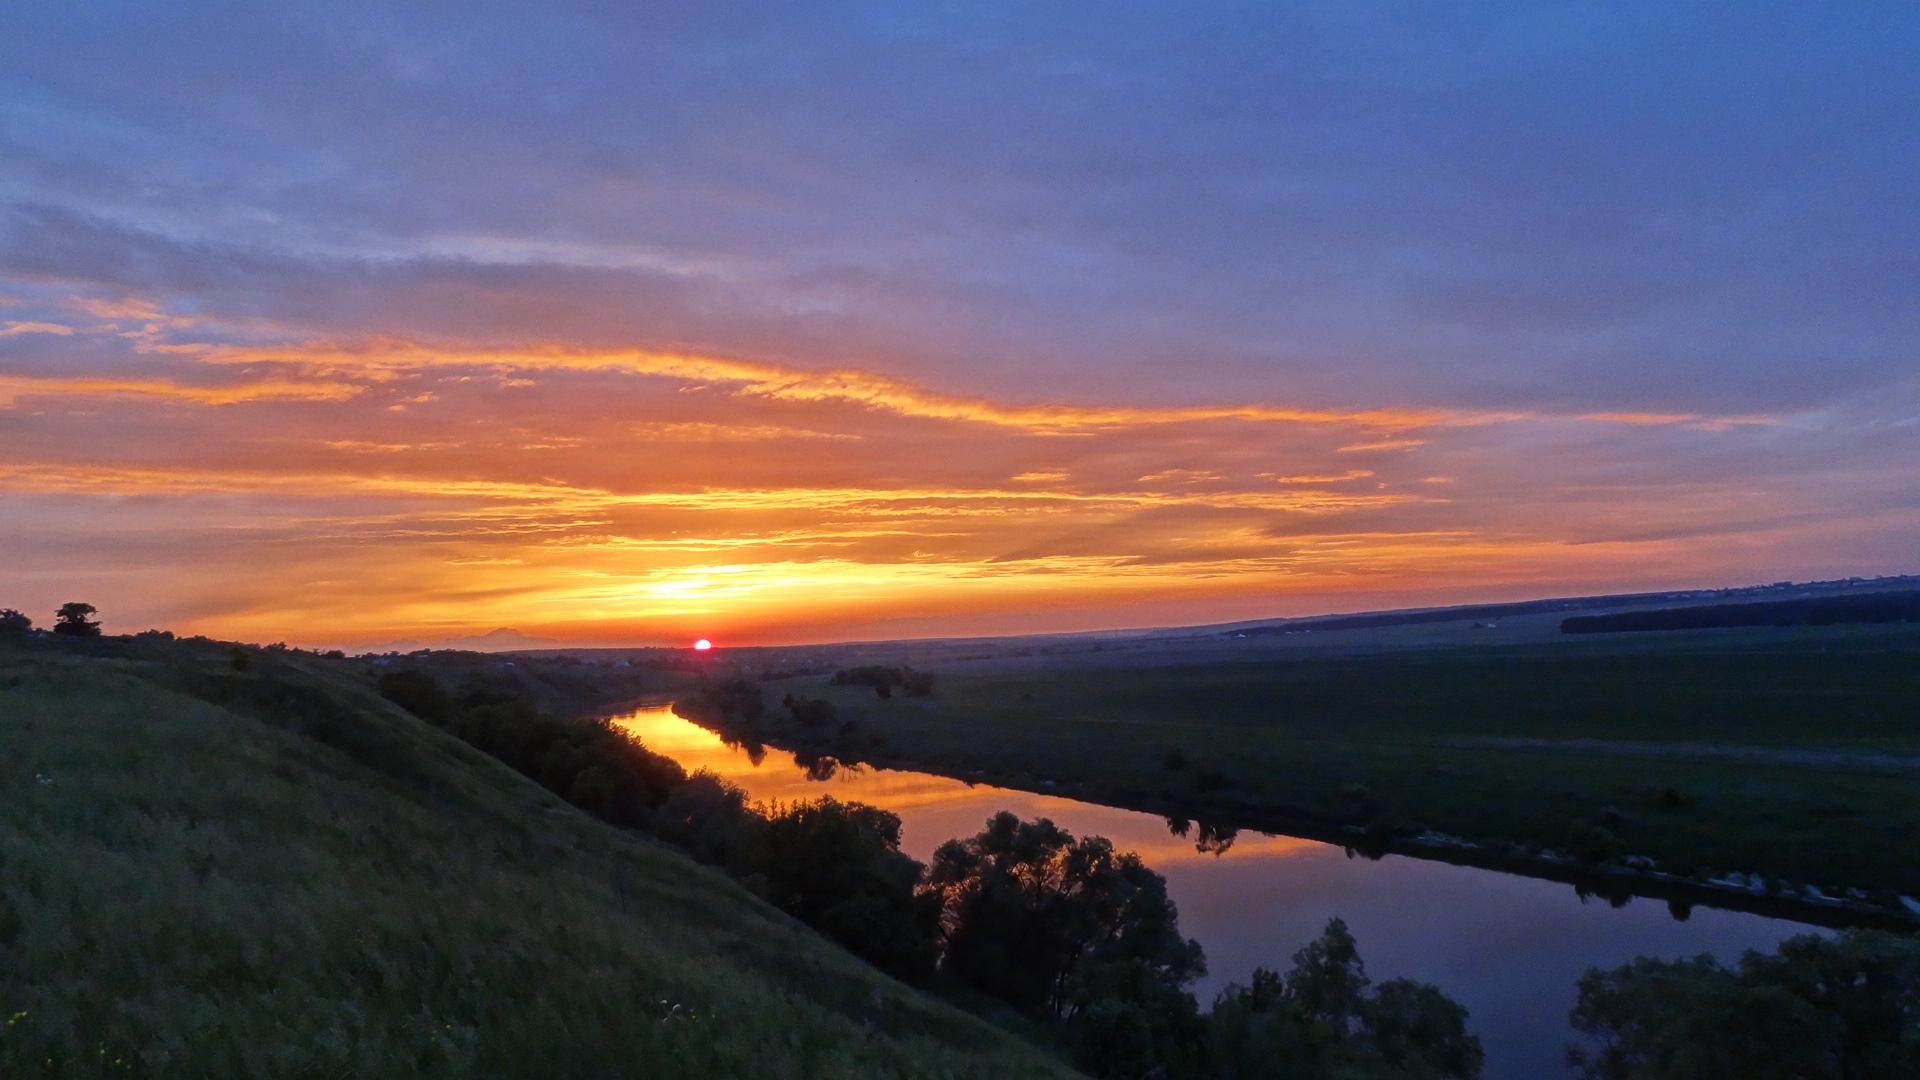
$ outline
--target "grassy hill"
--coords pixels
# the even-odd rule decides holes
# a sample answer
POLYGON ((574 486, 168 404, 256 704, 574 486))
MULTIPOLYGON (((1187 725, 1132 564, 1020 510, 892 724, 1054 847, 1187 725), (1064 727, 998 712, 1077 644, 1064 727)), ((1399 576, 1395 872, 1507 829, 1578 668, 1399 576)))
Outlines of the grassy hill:
POLYGON ((362 665, 290 653, 252 652, 242 671, 217 643, 48 641, 0 643, 0 1076, 33 1076, 1039 1076, 1065 1073, 1059 1063, 999 1029, 883 976, 721 876, 650 840, 594 821, 515 773, 381 700, 362 665))

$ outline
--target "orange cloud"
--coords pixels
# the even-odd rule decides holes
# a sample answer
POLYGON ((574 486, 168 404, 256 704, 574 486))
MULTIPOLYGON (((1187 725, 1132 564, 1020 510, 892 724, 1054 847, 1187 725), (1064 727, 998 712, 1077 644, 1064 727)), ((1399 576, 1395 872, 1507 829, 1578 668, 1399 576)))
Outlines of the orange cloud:
POLYGON ((6 337, 31 334, 39 334, 59 336, 70 336, 75 332, 71 327, 61 324, 47 322, 15 321, 0 324, 0 337, 6 337))
MULTIPOLYGON (((730 385, 736 394, 797 402, 842 402, 919 418, 981 423, 1045 434, 1063 434, 1115 428, 1212 422, 1280 423, 1349 426, 1384 432, 1528 421, 1568 421, 1643 425, 1688 424, 1720 427, 1767 422, 1763 417, 1715 417, 1702 414, 1610 413, 1558 414, 1521 410, 1480 410, 1442 407, 1320 408, 1266 404, 1179 406, 1093 406, 1056 403, 1021 405, 937 392, 883 375, 854 369, 803 370, 759 362, 640 350, 589 351, 552 347, 484 350, 438 349, 403 341, 381 341, 356 350, 321 344, 270 348, 208 347, 198 355, 211 362, 234 364, 290 363, 332 373, 386 375, 438 366, 489 367, 501 369, 614 372, 730 385)), ((1353 449, 1399 448, 1400 443, 1381 442, 1353 449)))
POLYGON ((170 381, 110 378, 43 378, 0 374, 0 406, 10 406, 23 397, 141 397, 217 406, 269 400, 343 401, 360 393, 362 388, 348 383, 310 380, 266 379, 226 385, 190 385, 170 381))

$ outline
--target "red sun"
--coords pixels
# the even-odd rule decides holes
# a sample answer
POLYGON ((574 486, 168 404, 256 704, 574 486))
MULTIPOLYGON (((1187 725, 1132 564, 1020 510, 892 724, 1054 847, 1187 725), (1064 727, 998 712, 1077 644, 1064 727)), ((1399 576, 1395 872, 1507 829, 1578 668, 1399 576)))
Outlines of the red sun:
POLYGON ((694 642, 692 648, 696 651, 707 651, 712 649, 712 643, 708 640, 703 638, 694 642))

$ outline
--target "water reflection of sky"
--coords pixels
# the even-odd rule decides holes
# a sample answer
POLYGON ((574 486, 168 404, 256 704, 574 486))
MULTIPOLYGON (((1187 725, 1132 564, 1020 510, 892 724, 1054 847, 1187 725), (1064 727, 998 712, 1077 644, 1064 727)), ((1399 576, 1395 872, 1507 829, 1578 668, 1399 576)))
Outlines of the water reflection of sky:
POLYGON ((903 818, 903 849, 923 861, 945 839, 977 832, 989 816, 1005 808, 1025 817, 1046 816, 1076 834, 1100 834, 1141 855, 1167 878, 1186 933, 1203 943, 1211 973, 1194 988, 1203 1005, 1228 981, 1243 981, 1255 966, 1280 967, 1335 914, 1345 919, 1357 937, 1370 975, 1377 980, 1403 976, 1433 983, 1471 1010, 1471 1025, 1486 1046, 1488 1080, 1566 1075, 1562 1049, 1573 1033, 1565 1021, 1575 999, 1577 978, 1591 966, 1615 966, 1641 954, 1673 958, 1709 952, 1730 960, 1745 948, 1766 948, 1809 927, 1783 920, 1697 907, 1686 922, 1676 921, 1661 901, 1637 900, 1615 909, 1599 898, 1584 902, 1565 884, 1397 856, 1369 862, 1317 841, 1242 832, 1224 855, 1203 853, 1156 816, 914 772, 840 767, 826 780, 811 780, 791 754, 770 748, 756 765, 745 752, 661 706, 619 717, 620 724, 691 771, 707 769, 741 786, 756 800, 794 800, 827 794, 887 808, 903 818))

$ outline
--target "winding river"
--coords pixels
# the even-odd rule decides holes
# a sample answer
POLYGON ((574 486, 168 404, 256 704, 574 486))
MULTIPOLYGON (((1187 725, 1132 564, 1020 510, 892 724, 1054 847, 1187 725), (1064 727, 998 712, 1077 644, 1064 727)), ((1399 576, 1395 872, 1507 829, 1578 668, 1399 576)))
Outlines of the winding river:
POLYGON ((1257 965, 1285 969, 1293 952, 1337 914, 1353 930, 1372 979, 1404 977, 1433 983, 1470 1010, 1469 1025, 1485 1044, 1487 1080, 1513 1080, 1568 1075, 1563 1049, 1576 1036, 1567 1022, 1579 977, 1592 966, 1616 966, 1640 955, 1674 958, 1709 953, 1731 961, 1747 948, 1770 949, 1782 939, 1814 928, 1788 920, 1701 907, 1679 920, 1663 901, 1633 900, 1617 907, 1557 882, 1395 855, 1373 860, 1351 857, 1340 847, 1306 839, 1241 832, 1222 851, 1218 837, 1174 834, 1164 818, 1075 800, 964 782, 914 771, 849 767, 805 769, 790 754, 770 748, 757 759, 660 705, 615 717, 615 722, 691 771, 707 769, 743 787, 754 800, 795 800, 823 795, 880 806, 901 816, 904 851, 924 862, 945 839, 976 833, 995 811, 1050 818, 1073 833, 1104 835, 1166 876, 1184 931, 1204 946, 1210 973, 1192 988, 1204 1006, 1227 981, 1244 981, 1257 965))

